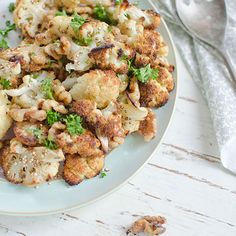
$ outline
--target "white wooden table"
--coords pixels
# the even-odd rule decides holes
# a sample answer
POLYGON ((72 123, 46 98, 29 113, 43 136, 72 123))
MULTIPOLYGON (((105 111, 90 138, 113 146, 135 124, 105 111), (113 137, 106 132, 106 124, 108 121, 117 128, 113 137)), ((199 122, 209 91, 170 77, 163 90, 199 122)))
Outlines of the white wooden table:
POLYGON ((180 90, 176 110, 172 124, 161 146, 152 159, 135 177, 119 190, 111 195, 85 208, 52 216, 38 217, 33 218, 0 216, 0 236, 8 235, 13 236, 66 236, 118 236, 125 235, 126 230, 139 216, 148 215, 161 215, 166 217, 168 222, 166 226, 167 230, 164 236, 236 236, 236 177, 232 175, 223 169, 219 160, 219 155, 209 112, 205 102, 178 55, 180 75, 180 90))

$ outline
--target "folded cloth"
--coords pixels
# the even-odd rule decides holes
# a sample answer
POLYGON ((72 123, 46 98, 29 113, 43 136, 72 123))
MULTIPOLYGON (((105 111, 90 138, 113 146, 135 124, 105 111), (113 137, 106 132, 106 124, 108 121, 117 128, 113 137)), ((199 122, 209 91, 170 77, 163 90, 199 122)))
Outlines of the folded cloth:
MULTIPOLYGON (((174 39, 175 44, 178 49, 183 60, 194 80, 201 90, 208 104, 213 122, 219 147, 223 166, 236 174, 236 87, 235 82, 231 82, 229 73, 223 60, 215 50, 204 43, 194 38, 188 31, 182 23, 177 14, 175 2, 174 0, 150 0, 157 8, 160 13, 165 19, 174 39)), ((231 56, 236 67, 236 1, 226 0, 227 5, 228 25, 226 30, 225 45, 229 50, 231 56)))

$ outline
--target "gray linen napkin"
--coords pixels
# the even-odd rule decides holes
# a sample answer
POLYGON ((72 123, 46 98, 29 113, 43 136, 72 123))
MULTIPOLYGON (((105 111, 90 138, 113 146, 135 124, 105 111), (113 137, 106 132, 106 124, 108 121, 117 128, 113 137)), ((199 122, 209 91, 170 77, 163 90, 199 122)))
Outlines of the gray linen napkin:
MULTIPOLYGON (((172 34, 175 44, 179 51, 181 56, 194 80, 201 90, 209 106, 220 150, 222 163, 224 167, 236 173, 236 93, 235 84, 229 80, 229 73, 222 59, 214 49, 195 39, 188 33, 178 17, 174 0, 151 0, 161 14, 165 19, 172 34)), ((229 18, 228 26, 226 30, 226 39, 225 43, 229 49, 232 58, 236 67, 236 1, 227 0, 227 11, 229 18)))

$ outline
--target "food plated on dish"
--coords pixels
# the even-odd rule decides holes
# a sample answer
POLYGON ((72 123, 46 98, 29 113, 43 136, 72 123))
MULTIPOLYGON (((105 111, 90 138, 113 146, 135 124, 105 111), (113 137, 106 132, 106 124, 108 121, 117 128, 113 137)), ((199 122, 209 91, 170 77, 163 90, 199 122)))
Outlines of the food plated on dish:
MULTIPOLYGON (((160 15, 151 10, 142 10, 125 0, 99 0, 95 1, 85 0, 42 0, 38 1, 24 0, 17 0, 13 14, 16 26, 20 29, 23 40, 17 48, 9 48, 5 45, 0 52, 0 69, 1 85, 0 98, 1 106, 0 135, 2 148, 1 153, 1 165, 5 178, 12 183, 28 186, 35 186, 57 178, 61 176, 70 185, 76 185, 87 179, 95 177, 103 170, 106 155, 116 148, 124 143, 126 137, 133 133, 139 133, 147 141, 151 141, 157 134, 157 123, 156 116, 153 110, 165 105, 169 98, 169 94, 174 88, 174 80, 172 74, 175 67, 167 62, 168 48, 161 35, 157 30, 160 24, 160 15)), ((7 23, 5 32, 15 27, 7 23)))

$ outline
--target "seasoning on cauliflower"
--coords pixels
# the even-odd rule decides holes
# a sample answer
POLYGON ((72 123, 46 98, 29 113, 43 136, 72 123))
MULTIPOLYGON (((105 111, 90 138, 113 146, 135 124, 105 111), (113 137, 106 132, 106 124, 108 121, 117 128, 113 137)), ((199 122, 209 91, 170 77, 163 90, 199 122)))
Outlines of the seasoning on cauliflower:
POLYGON ((160 107, 164 105, 165 105, 169 98, 169 94, 167 89, 166 88, 162 86, 155 80, 150 80, 146 83, 141 83, 139 84, 140 92, 141 95, 140 100, 141 106, 150 107, 160 107))
POLYGON ((23 144, 29 146, 35 146, 43 143, 43 141, 47 136, 48 131, 47 127, 43 125, 40 123, 19 122, 18 121, 15 125, 13 130, 17 140, 23 144))
POLYGON ((43 22, 46 17, 50 14, 54 14, 55 11, 52 11, 53 4, 53 0, 42 0, 38 1, 26 0, 18 0, 16 6, 16 8, 14 12, 14 20, 17 26, 21 29, 24 36, 34 38, 36 34, 43 30, 42 25, 43 22))
POLYGON ((8 111, 10 107, 10 102, 7 97, 5 93, 2 91, 0 91, 0 118, 1 116, 0 123, 0 139, 2 139, 4 137, 11 126, 12 124, 12 120, 8 113, 8 111))
POLYGON ((0 51, 0 58, 4 59, 11 62, 20 63, 21 67, 22 70, 28 72, 33 72, 48 68, 53 65, 56 66, 56 65, 45 52, 45 48, 36 44, 30 44, 26 42, 15 48, 8 49, 3 51, 0 51))
POLYGON ((11 139, 10 146, 5 146, 2 158, 2 165, 5 177, 9 181, 16 184, 20 184, 28 186, 33 186, 38 185, 53 179, 57 175, 59 168, 60 162, 64 160, 64 153, 60 150, 50 150, 44 147, 24 147, 20 142, 15 139, 11 139))
POLYGON ((111 69, 117 73, 121 74, 125 74, 128 72, 129 68, 127 61, 123 59, 124 51, 127 58, 127 59, 131 59, 134 55, 134 53, 128 46, 124 45, 105 44, 107 45, 104 45, 99 47, 93 48, 89 54, 89 56, 93 64, 99 68, 104 70, 109 69, 111 69))
POLYGON ((77 155, 67 155, 64 165, 63 174, 63 179, 70 185, 77 185, 83 181, 85 179, 89 179, 94 177, 98 175, 103 168, 104 166, 104 158, 103 156, 91 157, 87 158, 81 157, 77 155))
POLYGON ((82 117, 90 129, 94 131, 101 142, 103 150, 107 152, 115 148, 124 142, 125 134, 122 125, 122 120, 120 108, 118 104, 111 102, 105 109, 101 110, 97 109, 96 103, 89 100, 84 99, 73 103, 73 111, 82 117))
POLYGON ((154 138, 156 134, 157 130, 157 123, 156 119, 155 114, 151 109, 148 109, 148 114, 144 120, 140 122, 139 131, 139 132, 144 138, 144 140, 148 142, 154 138))
POLYGON ((86 130, 83 134, 79 135, 75 135, 73 136, 71 135, 67 132, 66 131, 56 135, 56 143, 62 148, 65 153, 72 154, 77 154, 83 157, 93 157, 103 155, 103 153, 100 148, 101 145, 100 142, 90 131, 86 130))
MULTIPOLYGON (((97 103, 97 107, 99 108, 103 108, 107 106, 111 101, 115 101, 118 98, 119 94, 120 79, 117 77, 114 71, 110 70, 104 70, 106 71, 98 70, 93 70, 77 78, 75 73, 74 81, 76 81, 76 84, 74 84, 70 91, 71 94, 73 99, 77 101, 81 99, 88 99, 97 103)), ((66 80, 65 82, 62 83, 66 83, 66 80)))

